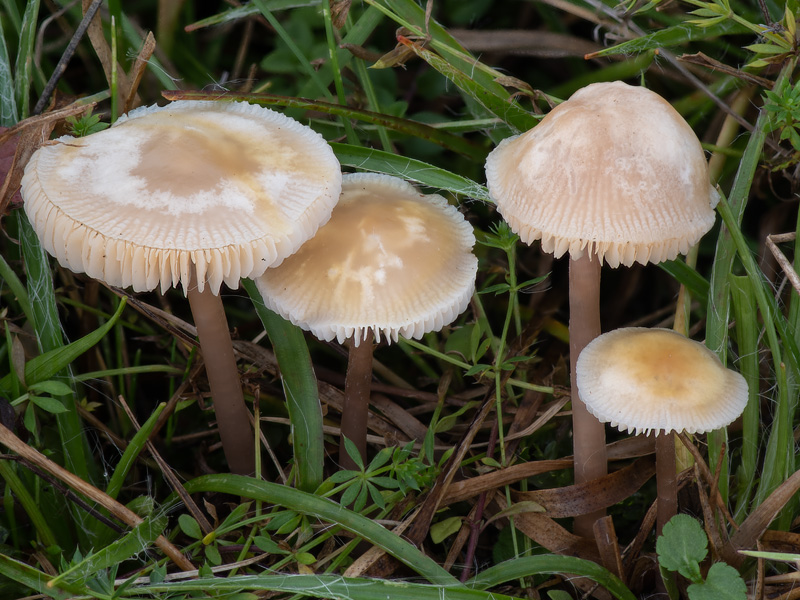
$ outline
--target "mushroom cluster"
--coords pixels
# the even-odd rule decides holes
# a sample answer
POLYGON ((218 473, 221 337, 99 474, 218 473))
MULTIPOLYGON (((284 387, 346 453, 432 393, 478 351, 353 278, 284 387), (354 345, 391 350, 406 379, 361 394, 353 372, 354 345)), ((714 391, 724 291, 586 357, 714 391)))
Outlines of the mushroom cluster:
MULTIPOLYGON (((578 484, 603 476, 607 472, 604 426, 588 412, 580 398, 574 366, 583 347, 600 334, 599 296, 600 264, 604 261, 610 266, 665 261, 689 250, 715 222, 714 209, 719 196, 709 182, 707 163, 699 140, 684 119, 662 98, 648 89, 617 82, 590 84, 548 113, 534 129, 501 142, 486 159, 486 173, 489 190, 502 216, 527 245, 541 239, 541 249, 558 257, 570 252, 570 359, 571 367, 575 479, 578 484)), ((576 521, 576 530, 587 536, 597 515, 576 521)))
POLYGON ((225 317, 219 294, 222 283, 237 289, 240 277, 255 277, 297 250, 328 219, 341 190, 340 165, 325 140, 313 130, 275 111, 242 102, 178 101, 163 107, 146 107, 132 111, 106 130, 83 138, 61 137, 38 149, 28 164, 21 184, 25 210, 45 249, 63 266, 113 285, 142 291, 181 285, 191 304, 207 372, 226 458, 233 472, 246 474, 254 472, 254 443, 225 317))

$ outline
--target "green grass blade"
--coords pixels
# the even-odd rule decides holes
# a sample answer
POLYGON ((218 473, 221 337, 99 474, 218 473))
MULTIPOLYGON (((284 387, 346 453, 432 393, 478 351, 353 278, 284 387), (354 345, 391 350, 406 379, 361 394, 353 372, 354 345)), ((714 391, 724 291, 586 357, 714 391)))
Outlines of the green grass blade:
POLYGON ((429 141, 478 161, 484 161, 487 153, 483 148, 457 135, 411 120, 327 102, 262 93, 254 94, 219 93, 187 92, 180 91, 161 94, 169 100, 215 100, 243 101, 264 106, 279 106, 312 110, 365 122, 381 127, 385 127, 413 137, 429 141))
POLYGON ((515 597, 462 587, 447 587, 389 580, 358 578, 350 578, 333 575, 270 574, 209 579, 194 581, 154 584, 133 588, 129 592, 141 594, 144 590, 151 593, 163 593, 210 592, 216 594, 231 593, 242 590, 284 592, 315 598, 331 598, 339 600, 373 600, 387 598, 394 600, 511 600, 515 597))
POLYGON ((493 203, 486 187, 479 184, 467 178, 424 162, 375 149, 359 147, 341 143, 330 143, 341 164, 364 170, 397 176, 435 189, 448 191, 456 195, 471 198, 489 203, 493 203))
POLYGON ((259 10, 261 14, 270 24, 298 61, 305 73, 317 88, 317 93, 325 97, 327 100, 332 101, 333 97, 326 85, 319 77, 317 71, 311 64, 308 59, 302 51, 295 43, 293 39, 274 16, 268 6, 266 0, 252 0, 252 2, 259 10))
MULTIPOLYGON (((197 21, 187 26, 185 31, 193 31, 204 28, 228 23, 232 23, 260 13, 258 7, 249 3, 242 6, 237 6, 226 11, 197 21)), ((275 11, 319 5, 321 0, 266 0, 265 4, 270 11, 275 11)))
POLYGON ((623 55, 627 56, 661 48, 667 48, 692 42, 716 39, 721 36, 746 33, 748 29, 732 21, 724 21, 709 27, 699 27, 685 23, 666 28, 632 40, 598 51, 594 56, 601 57, 616 55, 623 55))
MULTIPOLYGON (((101 327, 76 341, 47 352, 32 359, 26 363, 25 372, 26 381, 28 385, 51 379, 70 364, 74 360, 97 343, 108 333, 122 313, 126 304, 125 299, 123 299, 114 315, 101 327)), ((11 387, 10 373, 0 380, 0 392, 4 393, 11 387)))
POLYGON ((65 584, 69 589, 75 584, 85 584, 87 580, 96 576, 98 572, 121 563, 144 550, 153 543, 166 527, 168 517, 164 514, 147 518, 125 535, 88 556, 83 560, 70 567, 51 581, 50 585, 66 589, 65 584))
POLYGON ((11 62, 5 39, 3 20, 3 15, 0 13, 0 126, 9 127, 19 121, 15 97, 14 78, 12 72, 11 62))
POLYGON ((19 304, 22 311, 29 322, 33 322, 33 310, 25 287, 2 255, 0 255, 0 278, 10 289, 19 304))
POLYGON ((668 260, 657 265, 663 270, 670 274, 677 282, 685 286, 698 301, 703 305, 707 304, 708 295, 710 287, 709 282, 693 268, 681 260, 668 260))
POLYGON ((496 586, 512 580, 538 574, 563 574, 570 573, 588 578, 602 585, 616 598, 620 600, 635 600, 633 593, 624 585, 620 579, 604 568, 593 562, 575 557, 552 555, 521 557, 506 561, 489 568, 467 581, 466 585, 483 589, 496 586))
POLYGON ((302 331, 270 310, 265 306, 258 290, 252 280, 244 279, 242 285, 249 295, 271 341, 280 370, 292 427, 292 443, 298 477, 297 485, 302 491, 313 492, 322 483, 325 452, 324 448, 322 415, 316 378, 310 356, 302 331))
POLYGON ((507 92, 503 95, 498 95, 480 84, 471 76, 455 67, 441 56, 425 48, 419 44, 406 40, 402 42, 426 62, 458 87, 487 110, 502 120, 518 132, 526 131, 534 127, 541 118, 521 108, 516 102, 511 100, 507 92))
POLYGON ((38 504, 27 488, 22 480, 17 474, 11 462, 4 459, 0 459, 0 475, 15 496, 17 501, 28 516, 41 540, 41 543, 46 547, 57 544, 56 536, 47 521, 38 504))
POLYGON ((77 586, 71 586, 68 592, 63 591, 47 587, 47 583, 53 578, 51 576, 31 566, 0 553, 0 575, 11 581, 17 582, 39 593, 48 598, 54 598, 57 600, 65 600, 70 597, 81 594, 85 591, 77 586))
POLYGON ((37 21, 40 4, 39 0, 28 0, 23 18, 16 62, 14 82, 16 106, 22 119, 29 116, 29 109, 30 97, 29 92, 33 71, 33 51, 36 34, 37 21))
MULTIPOLYGON (((52 363, 46 365, 40 356, 26 364, 26 379, 29 384, 51 378, 63 370, 62 376, 69 378, 67 366, 78 354, 72 355, 68 348, 74 351, 75 346, 64 346, 60 320, 56 303, 54 285, 48 257, 23 211, 17 210, 17 221, 23 257, 27 273, 27 287, 32 309, 32 322, 41 351, 52 359, 52 363)), ((91 462, 81 422, 76 409, 74 395, 60 397, 61 401, 68 410, 56 416, 66 468, 85 480, 90 482, 89 469, 91 462)), ((4 383, 0 381, 0 389, 4 383)))
POLYGON ((211 491, 232 494, 283 506, 303 514, 311 515, 331 523, 335 523, 381 548, 432 583, 442 585, 459 585, 456 579, 434 561, 414 546, 370 519, 347 509, 334 501, 307 493, 285 486, 236 475, 225 474, 202 476, 186 483, 185 487, 188 493, 211 491))
POLYGON ((740 470, 735 475, 739 485, 733 519, 740 524, 745 517, 754 485, 757 479, 758 457, 760 445, 760 384, 758 341, 759 329, 753 290, 749 278, 741 276, 729 276, 735 320, 735 333, 739 355, 738 368, 748 384, 748 402, 743 414, 742 448, 741 453, 740 470))
POLYGON ((133 466, 138 456, 144 448, 157 421, 166 404, 162 402, 158 405, 150 416, 131 439, 115 469, 107 486, 106 493, 112 498, 116 499, 128 474, 133 466))

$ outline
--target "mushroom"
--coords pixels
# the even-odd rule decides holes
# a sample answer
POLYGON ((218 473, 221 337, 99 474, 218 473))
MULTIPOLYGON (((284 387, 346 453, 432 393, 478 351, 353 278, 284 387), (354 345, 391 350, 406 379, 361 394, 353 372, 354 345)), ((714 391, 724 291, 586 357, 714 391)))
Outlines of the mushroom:
MULTIPOLYGON (((707 163, 699 141, 686 121, 662 98, 648 89, 617 82, 589 84, 550 112, 534 129, 503 141, 487 156, 486 171, 489 190, 503 217, 526 245, 540 239, 542 249, 559 257, 570 251, 570 356, 572 385, 573 435, 576 484, 602 477, 607 471, 604 427, 583 407, 575 380, 575 362, 583 346, 600 333, 599 298, 600 264, 604 261, 611 267, 668 260, 688 251, 715 222, 714 210, 718 195, 709 182, 707 163)), ((591 528, 598 514, 576 519, 576 529, 583 535, 591 535, 591 528)))
MULTIPOLYGON (((597 337, 584 348, 577 360, 576 381, 587 409, 602 422, 607 422, 623 431, 658 435, 672 432, 703 433, 726 426, 741 415, 748 401, 748 386, 742 375, 723 366, 717 355, 703 345, 671 330, 632 327, 614 330, 597 337)), ((659 532, 675 512, 677 493, 673 445, 663 445, 666 451, 657 453, 658 518, 659 532)))
POLYGON ((111 128, 84 138, 62 137, 45 145, 32 156, 22 181, 24 208, 45 249, 65 267, 113 285, 144 291, 181 285, 190 302, 205 363, 226 460, 234 473, 251 474, 255 469, 255 445, 220 295, 221 283, 237 289, 240 277, 255 277, 296 250, 328 218, 340 192, 340 165, 322 136, 280 113, 243 102, 231 103, 180 101, 161 107, 142 107, 117 120, 111 128))
POLYGON ((471 251, 475 241, 471 227, 460 213, 441 196, 420 194, 410 183, 395 177, 376 174, 350 174, 343 177, 341 197, 328 223, 296 253, 277 267, 269 269, 255 281, 267 307, 322 340, 350 341, 341 431, 340 462, 346 469, 355 467, 344 449, 344 437, 354 442, 362 458, 366 459, 366 441, 373 341, 397 341, 398 337, 420 338, 427 332, 441 329, 465 310, 474 290, 477 260, 471 251))

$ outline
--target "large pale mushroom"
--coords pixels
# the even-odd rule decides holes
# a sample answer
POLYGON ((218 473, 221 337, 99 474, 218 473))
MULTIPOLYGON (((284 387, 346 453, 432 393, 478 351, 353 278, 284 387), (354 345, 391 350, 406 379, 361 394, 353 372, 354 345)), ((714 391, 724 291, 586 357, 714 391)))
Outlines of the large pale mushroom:
MULTIPOLYGON (((471 250, 475 240, 471 227, 460 213, 441 196, 421 194, 410 184, 396 177, 374 174, 352 174, 343 176, 341 197, 328 223, 294 255, 255 280, 268 308, 323 340, 349 341, 350 348, 342 423, 342 435, 354 442, 362 457, 366 456, 367 415, 370 389, 373 340, 397 341, 398 336, 418 339, 427 332, 441 329, 466 309, 474 289, 477 261, 471 250)), ((340 461, 346 468, 354 467, 341 442, 340 461)))
POLYGON ((22 183, 25 210, 44 247, 63 266, 114 285, 144 291, 181 285, 189 298, 198 333, 225 455, 233 473, 253 474, 255 445, 220 295, 221 283, 237 289, 240 277, 255 277, 293 252, 327 220, 340 192, 340 165, 324 139, 308 127, 274 111, 245 103, 181 101, 162 107, 139 108, 120 118, 110 129, 84 138, 62 137, 40 148, 29 161, 22 183))
MULTIPOLYGON (((604 261, 611 267, 668 260, 688 251, 714 223, 714 210, 718 195, 709 182, 707 163, 699 141, 689 125, 663 98, 645 88, 617 82, 588 85, 551 111, 533 130, 502 141, 486 160, 487 184, 501 214, 525 244, 540 240, 542 249, 558 257, 570 253, 570 356, 572 384, 573 435, 576 484, 602 477, 607 471, 604 427, 583 406, 575 379, 575 363, 582 348, 600 333, 599 296, 600 264, 604 261)), ((598 514, 576 519, 576 531, 590 537, 593 523, 598 514)))

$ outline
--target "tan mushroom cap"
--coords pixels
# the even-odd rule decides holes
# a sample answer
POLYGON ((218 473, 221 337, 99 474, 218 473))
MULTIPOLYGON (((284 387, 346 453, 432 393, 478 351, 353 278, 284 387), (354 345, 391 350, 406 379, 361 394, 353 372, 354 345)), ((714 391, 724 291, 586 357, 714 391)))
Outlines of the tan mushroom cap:
POLYGON ((313 130, 275 111, 242 102, 177 101, 163 107, 144 107, 120 118, 110 129, 82 138, 64 136, 39 149, 29 161, 22 183, 25 210, 44 246, 63 266, 114 285, 142 291, 189 284, 193 264, 201 292, 207 283, 216 295, 222 282, 235 289, 241 277, 254 277, 292 253, 327 220, 340 192, 340 166, 327 142, 313 130))
POLYGON ((708 167, 699 141, 687 122, 662 98, 648 89, 615 82, 590 84, 551 111, 536 127, 521 135, 504 140, 487 156, 486 167, 488 186, 502 216, 527 245, 541 238, 542 249, 559 257, 568 251, 574 260, 586 251, 613 266, 665 261, 689 250, 714 223, 718 195, 709 182, 708 167))
POLYGON ((607 422, 623 431, 639 433, 681 431, 700 433, 720 428, 732 423, 743 411, 748 401, 748 386, 743 376, 723 366, 717 356, 705 346, 670 330, 633 327, 614 330, 597 337, 584 348, 577 360, 577 383, 581 398, 590 412, 602 422, 607 422))
POLYGON ((427 332, 441 329, 466 309, 474 289, 478 261, 471 251, 475 241, 471 227, 460 213, 441 196, 420 194, 412 185, 396 177, 374 174, 344 175, 341 197, 328 223, 310 240, 278 267, 267 270, 256 282, 267 307, 323 340, 337 339, 340 343, 353 335, 357 346, 370 330, 378 341, 382 337, 395 342, 399 335, 417 339, 427 332))

